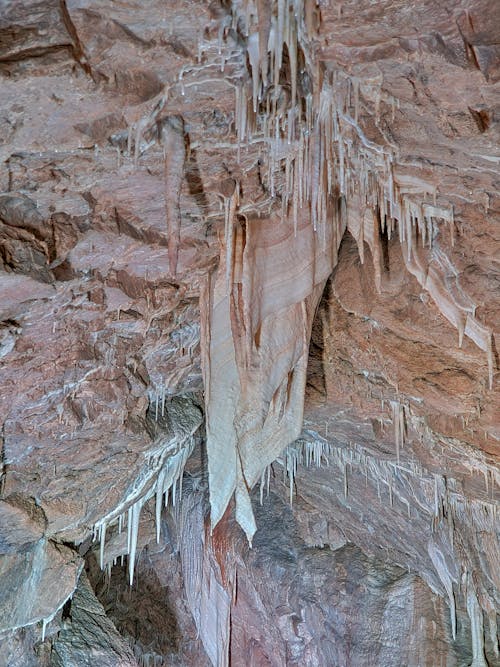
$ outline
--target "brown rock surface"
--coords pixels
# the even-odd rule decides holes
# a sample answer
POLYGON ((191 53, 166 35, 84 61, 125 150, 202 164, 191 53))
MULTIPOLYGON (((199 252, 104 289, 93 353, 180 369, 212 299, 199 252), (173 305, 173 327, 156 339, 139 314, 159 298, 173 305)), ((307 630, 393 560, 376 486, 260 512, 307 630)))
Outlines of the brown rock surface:
POLYGON ((91 0, 5 0, 0 11, 0 665, 224 664, 244 665, 493 665, 498 662, 500 433, 498 377, 500 166, 500 6, 495 0, 399 1, 163 2, 91 0), (186 458, 204 438, 200 403, 204 398, 207 446, 186 465, 184 497, 179 501, 186 458), (261 505, 252 489, 262 476, 271 486, 261 505), (85 557, 102 609, 80 573, 85 557), (161 515, 163 498, 174 492, 177 508, 161 515), (53 619, 44 643, 35 624, 53 619), (87 633, 86 613, 96 625, 96 645, 87 633), (137 580, 130 594, 128 584, 137 552, 137 580), (99 577, 99 563, 113 573, 109 584, 99 577), (255 541, 251 551, 232 516, 255 541), (130 557, 129 573, 112 564, 130 557))

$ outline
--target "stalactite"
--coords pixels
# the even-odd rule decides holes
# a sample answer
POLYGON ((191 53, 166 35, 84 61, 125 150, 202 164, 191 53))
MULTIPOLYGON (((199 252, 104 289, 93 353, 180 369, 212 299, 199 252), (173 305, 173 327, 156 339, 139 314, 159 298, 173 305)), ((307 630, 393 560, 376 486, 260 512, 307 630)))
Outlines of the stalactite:
POLYGON ((453 588, 453 584, 454 580, 447 566, 443 555, 436 545, 434 543, 430 542, 428 546, 428 552, 440 580, 445 588, 448 598, 450 609, 450 617, 452 629, 452 636, 454 641, 456 638, 456 633, 457 629, 456 624, 456 611, 455 598, 453 588))
POLYGON ((472 645, 473 660, 470 667, 488 667, 484 651, 484 635, 483 612, 479 605, 477 596, 470 577, 467 582, 467 592, 466 596, 467 610, 471 625, 472 645))
MULTIPOLYGON (((293 502, 293 493, 298 465, 303 465, 308 468, 313 465, 318 468, 324 463, 328 465, 328 458, 331 451, 331 446, 329 442, 321 437, 318 433, 310 431, 305 431, 305 437, 298 440, 293 443, 286 448, 282 456, 276 460, 283 465, 284 479, 288 478, 290 506, 293 502)), ((269 490, 270 478, 270 466, 267 467, 267 487, 269 490)), ((261 499, 263 492, 263 487, 265 470, 261 479, 261 499)))
POLYGON ((130 539, 130 543, 128 557, 129 586, 132 586, 133 582, 138 537, 140 514, 144 500, 141 498, 131 506, 131 511, 129 525, 130 539))
POLYGON ((391 400, 390 403, 392 411, 392 419, 394 427, 395 439, 397 462, 400 463, 400 452, 401 448, 404 444, 405 430, 405 422, 404 407, 396 400, 391 400))
MULTIPOLYGON (((72 600, 74 594, 74 590, 69 596, 65 598, 53 612, 48 616, 41 619, 42 629, 41 627, 40 639, 42 643, 45 641, 47 628, 54 619, 58 613, 64 606, 67 602, 72 600)), ((75 588, 76 586, 76 582, 80 576, 83 565, 82 565, 78 572, 77 576, 75 580, 75 588)))
MULTIPOLYGON (((232 26, 246 42, 249 73, 246 65, 236 88, 235 124, 237 159, 241 159, 242 149, 253 143, 261 144, 261 177, 273 207, 281 200, 282 222, 293 225, 294 237, 298 236, 301 208, 308 215, 315 230, 320 226, 325 237, 326 224, 333 226, 332 243, 339 243, 346 227, 355 232, 361 259, 365 243, 371 245, 374 262, 381 262, 377 252, 380 231, 392 239, 397 229, 403 258, 407 268, 430 294, 440 311, 458 329, 460 345, 465 334, 487 353, 489 386, 493 381, 494 362, 491 331, 475 320, 474 305, 464 297, 455 274, 442 257, 440 227, 445 222, 454 233, 454 207, 442 197, 434 186, 415 173, 408 175, 398 164, 397 150, 370 141, 363 130, 363 114, 373 104, 378 123, 382 101, 390 105, 394 114, 399 103, 383 92, 381 80, 361 81, 337 69, 333 72, 324 71, 311 46, 319 11, 314 2, 304 3, 300 0, 279 0, 271 3, 243 1, 232 5, 232 26), (297 81, 299 55, 304 64, 300 86, 297 81), (291 87, 281 85, 288 74, 291 87), (422 248, 416 243, 418 234, 422 239, 422 248), (283 56, 286 44, 288 61, 283 56), (297 100, 299 89, 304 99, 297 100)), ((381 467, 390 495, 399 498, 400 492, 396 477, 402 469, 400 457, 405 435, 405 408, 395 401, 393 412, 397 465, 387 464, 381 467)), ((226 287, 228 291, 232 281, 233 253, 232 197, 225 205, 226 287)), ((284 465, 292 500, 299 455, 295 449, 285 456, 284 465)), ((431 515, 437 517, 441 510, 438 497, 431 515)), ((267 461, 262 462, 261 493, 267 461)), ((378 290, 382 288, 380 269, 376 278, 378 290)), ((403 503, 410 509, 409 501, 404 498, 403 503)))
POLYGON ((226 289, 229 292, 232 281, 234 264, 234 233, 235 215, 240 199, 240 188, 239 183, 231 179, 231 185, 232 191, 230 195, 224 198, 225 224, 226 272, 226 289))
POLYGON ((175 490, 177 483, 182 477, 185 465, 194 447, 194 439, 192 433, 180 441, 175 438, 149 453, 145 468, 121 503, 111 512, 96 523, 94 527, 94 541, 98 538, 100 542, 99 549, 99 559, 101 570, 107 565, 105 550, 107 527, 117 524, 118 533, 122 531, 125 521, 127 528, 127 541, 126 552, 128 560, 129 584, 133 584, 135 562, 136 558, 140 517, 142 508, 150 498, 155 497, 156 536, 158 541, 160 537, 161 515, 162 502, 163 498, 168 502, 168 493, 170 488, 175 490))
MULTIPOLYGON (((360 126, 360 80, 335 72, 333 77, 318 77, 309 53, 309 42, 315 31, 315 3, 304 3, 299 0, 279 0, 270 4, 259 1, 256 9, 252 2, 244 2, 244 21, 247 38, 247 48, 252 74, 253 113, 256 119, 260 117, 265 136, 271 136, 267 178, 272 199, 279 193, 275 175, 280 169, 281 161, 285 159, 285 182, 280 193, 284 219, 291 203, 291 219, 296 234, 298 209, 308 202, 313 227, 326 223, 327 199, 324 188, 326 182, 326 191, 330 197, 336 181, 341 194, 349 197, 357 183, 364 195, 365 206, 381 211, 379 218, 382 231, 387 223, 389 239, 396 221, 399 226, 400 241, 404 244, 407 263, 414 259, 413 226, 417 227, 424 245, 434 237, 433 219, 448 222, 452 234, 454 227, 453 207, 436 207, 437 189, 416 176, 394 177, 394 157, 391 150, 368 141, 360 126), (296 72, 297 50, 299 46, 304 54, 314 90, 305 94, 305 119, 297 123, 297 132, 302 143, 294 147, 293 157, 278 152, 282 132, 288 136, 288 143, 294 140, 296 114, 292 113, 296 102, 296 72), (279 73, 283 64, 283 49, 286 43, 289 55, 292 92, 287 103, 288 109, 278 109, 277 101, 280 94, 279 73), (268 95, 266 112, 259 117, 259 92, 267 84, 267 71, 271 71, 275 88, 270 105, 268 95), (434 197, 434 205, 412 199, 428 193, 434 197), (353 140, 359 144, 357 154, 362 157, 357 164, 350 150, 353 140), (386 199, 390 207, 386 211, 386 199)), ((484 334, 476 332, 475 320, 464 324, 465 317, 453 316, 452 323, 458 328, 460 344, 464 333, 487 352, 489 385, 492 384, 494 360, 490 345, 484 334)), ((246 125, 246 88, 244 84, 238 89, 235 115, 239 148, 248 139, 246 125)), ((375 108, 379 110, 381 95, 381 82, 375 85, 375 108)), ((363 255, 364 223, 360 226, 359 247, 363 255)), ((399 107, 399 101, 386 96, 393 109, 399 107)), ((437 302, 438 308, 446 310, 447 306, 437 302)), ((237 23, 237 13, 233 17, 233 26, 237 23)))
POLYGON ((100 527, 99 542, 100 540, 100 555, 99 560, 100 568, 104 570, 104 549, 106 530, 106 525, 104 522, 100 527))
POLYGON ((175 276, 177 272, 178 254, 179 250, 181 218, 180 205, 180 196, 181 186, 184 175, 184 167, 186 156, 185 152, 184 123, 181 116, 172 116, 167 119, 162 128, 162 140, 165 151, 165 195, 166 221, 168 237, 168 247, 169 267, 171 274, 175 276))
POLYGON ((257 113, 260 94, 260 87, 261 71, 260 62, 261 54, 259 42, 259 33, 257 32, 249 35, 247 42, 247 51, 250 63, 252 76, 252 89, 253 109, 254 113, 257 113))

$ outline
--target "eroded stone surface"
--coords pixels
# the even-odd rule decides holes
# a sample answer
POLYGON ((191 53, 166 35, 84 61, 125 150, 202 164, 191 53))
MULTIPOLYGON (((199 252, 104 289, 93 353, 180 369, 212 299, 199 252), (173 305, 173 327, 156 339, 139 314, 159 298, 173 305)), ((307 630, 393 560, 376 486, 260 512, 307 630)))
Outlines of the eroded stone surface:
MULTIPOLYGON (((307 2, 295 87, 305 116, 308 92, 317 111, 322 88, 325 117, 335 113, 341 134, 327 144, 310 142, 312 161, 332 145, 331 175, 321 171, 294 225, 294 197, 300 183, 286 158, 287 145, 260 140, 253 109, 253 83, 265 77, 255 36, 268 36, 269 3, 258 2, 259 26, 243 2, 111 3, 106 0, 47 2, 3 2, 0 19, 0 191, 0 355, 1 485, 0 562, 6 629, 49 618, 75 586, 82 555, 90 548, 93 525, 123 503, 157 447, 164 399, 202 390, 200 328, 208 424, 213 521, 222 518, 222 528, 209 540, 205 500, 190 495, 176 528, 180 557, 171 594, 174 621, 188 629, 188 608, 214 665, 249 653, 255 664, 327 664, 369 660, 355 617, 356 604, 381 605, 388 620, 377 627, 403 665, 408 642, 390 632, 397 619, 416 638, 410 658, 429 665, 438 654, 445 664, 495 664, 498 599, 498 335, 499 109, 498 4, 492 0, 449 2, 307 2), (298 469, 294 513, 282 509, 281 463, 274 463, 273 494, 252 525, 246 489, 299 431, 309 332, 313 328, 305 411, 306 438, 327 441, 330 468, 298 469), (236 484, 244 501, 237 516, 250 534, 256 525, 255 552, 249 552, 225 510, 236 484), (293 610, 276 611, 277 580, 294 575, 293 610), (456 606, 458 641, 453 641, 443 605, 456 606), (313 635, 328 616, 336 642, 313 635), (334 618, 322 588, 332 590, 343 613, 334 618), (279 534, 280 550, 266 550, 285 514, 287 531, 279 534), (326 277, 335 268, 313 326, 314 311, 326 277), (324 201, 317 195, 330 177, 336 184, 324 201), (57 597, 46 597, 57 577, 64 582, 57 597), (241 579, 240 598, 232 600, 235 571, 241 579), (367 588, 350 587, 358 573, 367 588), (229 641, 229 609, 236 625, 229 641), (384 590, 375 596, 372 574, 384 590), (28 585, 30 602, 17 594, 28 585), (296 554, 279 564, 286 549, 296 554), (44 586, 30 585, 39 573, 44 586)), ((201 644, 148 644, 163 612, 159 604, 152 625, 144 624, 139 654, 203 665, 201 644)), ((47 651, 32 627, 9 634, 6 664, 46 664, 47 651)), ((279 88, 274 115, 286 127, 294 79, 288 46, 275 86, 262 85, 263 106, 279 88)), ((147 591, 168 578, 165 552, 148 547, 156 533, 146 506, 138 530, 138 548, 151 550, 155 574, 147 591)), ((107 540, 108 553, 121 557, 129 547, 113 526, 107 540)), ((121 601, 119 631, 138 612, 121 601)), ((133 603, 147 609, 147 594, 133 603)), ((380 646, 379 665, 388 659, 380 646)))
POLYGON ((0 623, 0 631, 4 637, 10 632, 39 622, 48 623, 71 595, 75 589, 82 567, 82 561, 74 551, 60 544, 41 538, 32 544, 29 548, 19 552, 2 554, 0 562, 2 586, 2 597, 0 623))
POLYGON ((137 663, 133 656, 131 649, 113 625, 102 606, 96 598, 84 572, 79 579, 78 586, 70 603, 63 616, 65 622, 52 647, 51 664, 55 667, 63 667, 77 665, 83 666, 88 665, 135 667, 137 663))

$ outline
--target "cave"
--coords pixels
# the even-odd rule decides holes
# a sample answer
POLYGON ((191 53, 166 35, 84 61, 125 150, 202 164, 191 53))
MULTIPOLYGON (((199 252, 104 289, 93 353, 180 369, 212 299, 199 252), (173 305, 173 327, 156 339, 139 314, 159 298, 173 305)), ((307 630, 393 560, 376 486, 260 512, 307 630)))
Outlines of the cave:
POLYGON ((401 1, 397 0, 150 0, 3 0, 0 11, 0 667, 493 667, 500 664, 498 623, 500 610, 500 395, 498 391, 500 291, 498 263, 500 216, 500 4, 494 0, 401 1))

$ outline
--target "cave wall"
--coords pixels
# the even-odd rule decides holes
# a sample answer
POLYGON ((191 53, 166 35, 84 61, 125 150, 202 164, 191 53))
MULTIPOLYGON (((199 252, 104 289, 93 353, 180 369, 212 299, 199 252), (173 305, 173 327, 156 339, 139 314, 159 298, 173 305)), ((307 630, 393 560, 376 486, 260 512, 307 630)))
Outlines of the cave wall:
POLYGON ((93 642, 82 630, 81 609, 90 606, 102 645, 99 664, 172 664, 241 664, 247 654, 255 664, 494 664, 498 659, 499 559, 498 228, 500 205, 498 3, 491 0, 432 3, 371 2, 142 2, 6 0, 0 8, 0 417, 1 421, 0 660, 6 664, 85 664, 93 642), (156 641, 162 613, 171 620, 156 641), (81 573, 85 567, 99 602, 81 573))

